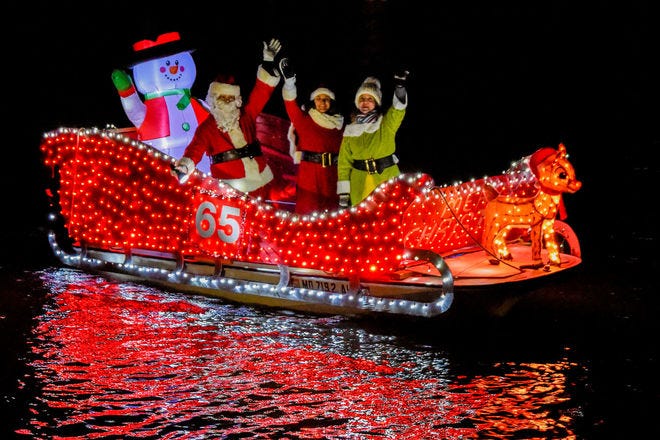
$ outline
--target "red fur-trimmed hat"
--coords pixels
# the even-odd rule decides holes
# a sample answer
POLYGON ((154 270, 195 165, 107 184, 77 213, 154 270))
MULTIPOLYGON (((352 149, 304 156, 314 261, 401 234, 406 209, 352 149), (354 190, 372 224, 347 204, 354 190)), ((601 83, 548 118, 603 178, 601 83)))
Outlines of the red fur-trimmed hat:
POLYGON ((209 95, 216 97, 220 95, 235 96, 240 96, 240 87, 237 83, 236 78, 231 74, 224 73, 218 75, 211 83, 209 87, 209 95))
POLYGON ((531 170, 538 179, 539 177, 538 166, 551 156, 555 155, 558 151, 553 148, 549 147, 544 147, 539 149, 530 156, 529 165, 531 170))

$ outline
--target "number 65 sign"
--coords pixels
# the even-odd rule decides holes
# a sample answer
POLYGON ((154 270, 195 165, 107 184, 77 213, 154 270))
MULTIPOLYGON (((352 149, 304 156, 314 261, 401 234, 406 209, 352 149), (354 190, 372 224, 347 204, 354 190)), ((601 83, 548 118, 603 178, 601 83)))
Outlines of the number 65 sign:
POLYGON ((237 252, 243 230, 243 216, 240 208, 238 207, 225 204, 226 200, 218 199, 207 200, 200 201, 195 212, 195 224, 194 233, 190 235, 191 240, 198 243, 201 247, 214 253, 219 252, 225 256, 230 257, 237 252))
POLYGON ((209 201, 205 201, 200 204, 196 211, 195 224, 197 233, 203 238, 208 238, 216 234, 220 240, 226 243, 235 243, 238 239, 240 235, 240 225, 241 213, 239 208, 226 205, 221 206, 218 213, 218 209, 215 204, 209 201))

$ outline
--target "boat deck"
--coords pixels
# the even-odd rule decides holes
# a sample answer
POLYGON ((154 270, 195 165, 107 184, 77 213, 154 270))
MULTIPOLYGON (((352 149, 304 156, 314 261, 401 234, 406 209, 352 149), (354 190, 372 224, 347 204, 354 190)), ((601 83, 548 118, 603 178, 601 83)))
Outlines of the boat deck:
MULTIPOLYGON (((492 256, 481 250, 444 257, 453 274, 455 287, 477 286, 498 284, 529 280, 565 270, 576 266, 581 263, 581 258, 573 255, 561 254, 561 265, 559 266, 545 264, 537 268, 531 258, 530 244, 521 243, 508 246, 513 258, 510 262, 500 260, 498 264, 491 264, 492 256)), ((547 251, 543 249, 542 254, 543 261, 548 261, 547 251)))

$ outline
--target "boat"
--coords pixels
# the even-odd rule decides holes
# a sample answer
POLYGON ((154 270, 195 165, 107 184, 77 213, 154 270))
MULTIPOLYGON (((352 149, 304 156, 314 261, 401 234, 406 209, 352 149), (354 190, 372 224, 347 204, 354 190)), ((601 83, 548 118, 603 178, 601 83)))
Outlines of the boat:
POLYGON ((532 155, 519 159, 503 174, 440 186, 426 173, 405 173, 384 183, 358 205, 344 209, 300 215, 293 212, 295 172, 285 144, 287 120, 263 113, 258 120, 259 138, 283 185, 272 199, 253 198, 198 170, 183 185, 170 173, 175 159, 139 141, 131 129, 63 127, 43 134, 41 148, 43 165, 52 172, 47 191, 51 210, 48 238, 52 251, 63 265, 183 292, 217 297, 231 302, 322 314, 363 315, 397 315, 430 318, 442 315, 469 289, 514 285, 559 274, 582 263, 578 238, 568 223, 555 218, 560 209, 562 194, 575 192, 581 186, 561 144, 558 150, 547 146, 539 159, 532 155), (540 168, 548 175, 537 175, 540 168))

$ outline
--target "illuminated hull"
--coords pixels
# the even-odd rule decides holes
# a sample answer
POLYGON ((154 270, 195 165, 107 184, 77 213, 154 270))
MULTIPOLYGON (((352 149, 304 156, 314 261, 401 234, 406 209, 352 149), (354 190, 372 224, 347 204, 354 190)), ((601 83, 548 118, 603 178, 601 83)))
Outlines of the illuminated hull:
MULTIPOLYGON (((578 265, 581 261, 578 241, 568 224, 556 222, 555 233, 562 237, 559 265, 534 265, 530 258, 529 244, 522 239, 524 233, 510 235, 511 261, 493 265, 493 257, 479 244, 484 226, 484 182, 505 189, 512 177, 505 175, 439 188, 427 174, 404 175, 383 184, 360 205, 347 209, 301 216, 288 211, 288 199, 256 200, 209 176, 197 172, 183 185, 169 173, 174 159, 116 130, 63 129, 45 134, 41 146, 45 165, 53 169, 52 201, 54 226, 49 239, 54 252, 63 264, 81 269, 111 273, 173 289, 219 297, 230 301, 319 313, 344 314, 389 314, 431 317, 447 312, 455 296, 464 288, 515 283, 551 275, 578 265)), ((527 190, 518 181, 517 190, 527 190)))

